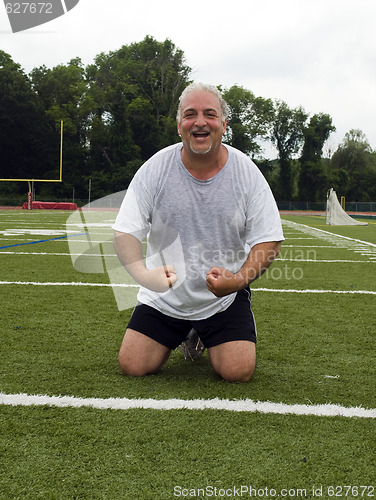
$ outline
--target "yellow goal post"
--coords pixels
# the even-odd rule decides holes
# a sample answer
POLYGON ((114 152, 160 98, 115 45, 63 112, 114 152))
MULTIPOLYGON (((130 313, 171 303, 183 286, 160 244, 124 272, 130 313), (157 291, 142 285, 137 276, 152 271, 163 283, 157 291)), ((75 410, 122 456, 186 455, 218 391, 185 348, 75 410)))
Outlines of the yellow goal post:
POLYGON ((32 209, 32 183, 37 182, 62 182, 63 158, 63 120, 61 120, 60 125, 60 150, 59 173, 59 179, 29 179, 25 178, 23 179, 19 178, 11 179, 0 179, 0 181, 7 182, 28 182, 28 209, 32 209))

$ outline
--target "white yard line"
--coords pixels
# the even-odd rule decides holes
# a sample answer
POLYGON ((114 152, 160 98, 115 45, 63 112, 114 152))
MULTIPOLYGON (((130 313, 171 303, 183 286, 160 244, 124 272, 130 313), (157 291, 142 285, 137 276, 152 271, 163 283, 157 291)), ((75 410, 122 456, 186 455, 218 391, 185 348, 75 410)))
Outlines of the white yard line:
POLYGON ((0 281, 0 285, 21 285, 44 286, 81 286, 104 287, 139 287, 139 285, 133 284, 119 284, 97 283, 73 282, 33 282, 11 281, 0 281))
POLYGON ((280 289, 258 288, 251 288, 251 292, 272 292, 289 293, 322 294, 326 293, 337 294, 363 294, 376 295, 376 291, 358 290, 336 290, 314 289, 280 289))
POLYGON ((374 243, 337 234, 331 232, 301 224, 286 220, 282 220, 283 225, 297 230, 314 237, 319 238, 339 246, 357 250, 371 247, 376 250, 376 244, 374 243))
MULTIPOLYGON (((4 251, 0 250, 0 254, 15 255, 28 255, 51 256, 75 256, 94 257, 116 257, 116 254, 88 254, 65 252, 66 253, 56 252, 33 252, 11 251, 4 251)), ((354 260, 334 259, 330 260, 324 259, 318 259, 286 258, 277 256, 276 261, 303 262, 324 263, 364 263, 369 264, 369 261, 365 260, 354 260)))
MULTIPOLYGON (((2 238, 1 237, 0 242, 16 242, 20 243, 29 242, 33 242, 36 240, 33 238, 6 238, 2 238)), ((49 243, 63 242, 66 243, 67 239, 52 239, 47 242, 49 243)), ((113 241, 110 239, 106 240, 100 239, 102 240, 90 240, 92 244, 93 243, 101 243, 109 241, 113 241)), ((75 240, 75 243, 79 242, 83 243, 87 243, 87 239, 83 240, 79 240, 75 237, 74 242, 75 240)))
POLYGON ((0 250, 0 254, 7 254, 28 255, 33 255, 54 256, 82 256, 86 258, 87 257, 103 257, 101 256, 110 257, 116 257, 116 254, 97 254, 69 253, 71 252, 63 253, 39 252, 30 252, 8 251, 4 251, 0 250))
POLYGON ((160 400, 156 399, 98 398, 82 398, 71 396, 56 396, 0 393, 0 404, 11 406, 49 406, 61 408, 69 407, 74 408, 88 407, 96 409, 126 410, 135 409, 174 410, 186 409, 191 410, 222 410, 236 412, 242 412, 285 415, 334 416, 362 418, 376 418, 376 409, 368 409, 360 407, 347 407, 331 404, 314 405, 296 404, 289 404, 255 401, 248 399, 243 400, 213 399, 195 399, 191 400, 173 399, 160 400))
MULTIPOLYGON (((292 245, 284 244, 283 242, 282 246, 283 250, 285 248, 314 248, 333 249, 337 249, 337 247, 336 246, 327 244, 328 245, 295 245, 297 244, 292 245)), ((59 241, 61 240, 57 240, 55 241, 59 241)))
POLYGON ((313 259, 289 258, 277 257, 275 262, 280 261, 299 262, 320 263, 364 263, 369 264, 370 262, 366 260, 356 260, 334 259, 330 260, 326 259, 313 259))
MULTIPOLYGON (((75 282, 35 282, 13 281, 0 281, 0 285, 22 285, 41 286, 75 286, 98 287, 118 287, 122 288, 133 287, 137 287, 140 285, 134 284, 123 284, 97 283, 75 282)), ((346 290, 304 289, 283 289, 261 288, 251 288, 251 292, 263 292, 286 293, 325 294, 323 293, 340 294, 355 294, 376 295, 376 291, 360 290, 346 290)))

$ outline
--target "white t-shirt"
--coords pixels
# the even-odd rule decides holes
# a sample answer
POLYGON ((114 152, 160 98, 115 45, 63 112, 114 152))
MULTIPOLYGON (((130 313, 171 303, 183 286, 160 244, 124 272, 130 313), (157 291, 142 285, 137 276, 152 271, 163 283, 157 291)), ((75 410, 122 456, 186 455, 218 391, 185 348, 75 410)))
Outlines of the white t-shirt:
POLYGON ((235 298, 236 293, 220 298, 215 297, 206 287, 206 274, 212 266, 218 266, 236 272, 242 267, 252 247, 258 243, 284 240, 279 213, 272 193, 265 179, 255 164, 241 152, 227 145, 228 159, 224 167, 213 177, 207 180, 199 180, 190 174, 181 161, 181 142, 163 149, 146 162, 137 172, 128 189, 113 227, 117 231, 131 234, 141 241, 147 236, 146 267, 152 268, 171 263, 176 271, 178 280, 173 288, 161 294, 141 287, 137 298, 140 303, 147 304, 172 317, 193 320, 204 319, 229 307, 235 298))

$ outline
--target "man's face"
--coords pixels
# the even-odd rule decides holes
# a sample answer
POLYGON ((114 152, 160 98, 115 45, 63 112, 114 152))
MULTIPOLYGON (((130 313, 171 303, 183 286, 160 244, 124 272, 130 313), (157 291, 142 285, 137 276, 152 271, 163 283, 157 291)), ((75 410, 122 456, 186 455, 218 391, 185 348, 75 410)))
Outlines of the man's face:
POLYGON ((191 152, 203 155, 216 150, 221 144, 223 135, 226 128, 226 121, 222 122, 222 113, 219 100, 215 95, 210 92, 200 90, 196 90, 187 94, 181 104, 180 124, 178 121, 178 131, 181 136, 184 148, 187 148, 187 152, 191 152))

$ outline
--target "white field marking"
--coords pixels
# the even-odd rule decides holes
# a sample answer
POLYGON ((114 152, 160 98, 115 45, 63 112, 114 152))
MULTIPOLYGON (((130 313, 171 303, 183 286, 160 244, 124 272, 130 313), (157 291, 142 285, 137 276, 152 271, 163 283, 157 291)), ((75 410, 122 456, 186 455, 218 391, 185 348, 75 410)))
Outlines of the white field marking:
POLYGON ((251 288, 251 292, 275 292, 286 293, 317 294, 322 294, 326 293, 339 294, 359 294, 372 295, 376 295, 376 291, 358 290, 343 290, 345 291, 338 290, 302 289, 301 290, 297 289, 280 289, 258 288, 251 288))
POLYGON ((283 244, 282 248, 316 248, 333 249, 337 249, 337 247, 332 245, 288 245, 283 243, 282 246, 283 244))
MULTIPOLYGON (((1 238, 0 241, 1 243, 5 241, 8 242, 21 242, 30 241, 32 242, 36 240, 32 238, 21 238, 17 239, 13 238, 14 239, 8 238, 1 238)), ((68 240, 61 238, 63 239, 54 239, 48 240, 48 243, 54 242, 66 243, 67 241, 68 240)), ((94 240, 90 239, 91 243, 102 243, 105 241, 111 241, 111 239, 106 240, 100 239, 102 240, 94 240)), ((82 243, 87 243, 87 239, 85 240, 80 240, 76 238, 74 240, 75 243, 79 242, 82 243)), ((99 235, 103 233, 101 233, 96 233, 96 235, 99 235)))
POLYGON ((80 234, 80 231, 67 230, 63 229, 51 229, 53 230, 45 229, 7 229, 0 232, 2 234, 5 236, 22 236, 26 235, 47 236, 62 236, 70 234, 80 234))
POLYGON ((0 404, 11 406, 46 406, 64 408, 68 407, 75 408, 88 407, 96 409, 127 410, 133 409, 178 410, 186 409, 191 410, 222 410, 236 412, 244 412, 270 414, 322 416, 329 417, 337 416, 355 418, 376 418, 376 409, 368 409, 361 407, 345 407, 340 405, 328 404, 316 405, 290 404, 256 401, 250 399, 238 400, 218 399, 195 399, 191 400, 173 399, 160 400, 156 399, 100 398, 82 398, 71 396, 56 396, 0 393, 0 404))
MULTIPOLYGON (((369 261, 363 260, 339 260, 309 259, 303 259, 297 258, 297 259, 277 257, 276 261, 302 262, 327 263, 364 263, 369 264, 369 261)), ((51 256, 81 256, 83 253, 69 253, 47 252, 29 252, 7 251, 2 251, 0 248, 0 254, 32 255, 51 256)), ((111 254, 86 254, 85 257, 100 257, 104 256, 109 257, 114 257, 118 256, 115 253, 111 254)))
MULTIPOLYGON (((277 257, 275 261, 301 262, 316 263, 364 263, 369 264, 369 261, 365 260, 343 260, 335 259, 331 260, 317 259, 306 259, 296 258, 298 259, 277 257)), ((0 254, 23 255, 29 255, 52 256, 81 256, 83 253, 73 253, 33 252, 4 251, 0 249, 0 254)), ((86 254, 85 257, 101 257, 103 256, 108 257, 114 257, 118 256, 115 253, 111 254, 86 254)), ((74 241, 77 242, 77 240, 74 241)))
MULTIPOLYGON (((28 255, 40 255, 47 256, 45 255, 52 256, 80 256, 84 255, 86 257, 103 257, 101 256, 110 257, 114 257, 118 256, 115 253, 111 254, 85 254, 85 255, 81 253, 61 253, 39 252, 26 252, 8 251, 4 251, 0 250, 0 254, 7 254, 28 255)), ((365 261, 358 261, 361 262, 367 262, 365 261)))
MULTIPOLYGON (((133 287, 140 287, 136 284, 119 284, 97 283, 75 282, 34 282, 12 281, 0 281, 0 285, 21 285, 44 286, 80 286, 103 287, 118 287, 122 288, 133 287)), ((260 288, 251 288, 251 292, 263 292, 286 293, 325 294, 323 293, 342 294, 355 294, 376 295, 376 291, 360 290, 332 290, 298 289, 282 289, 260 288)))
MULTIPOLYGON (((35 226, 36 222, 28 222, 13 220, 7 220, 4 222, 0 221, 0 223, 5 223, 7 224, 11 223, 15 223, 18 225, 31 225, 35 226)), ((39 222, 38 224, 38 228, 45 225, 52 225, 57 226, 55 225, 60 225, 63 227, 65 227, 65 222, 63 222, 59 223, 55 221, 56 222, 39 222)))
POLYGON ((296 229, 304 233, 314 237, 322 239, 338 247, 341 247, 353 251, 357 253, 365 252, 369 252, 376 256, 376 244, 369 242, 345 236, 340 235, 327 231, 320 229, 314 228, 306 225, 293 222, 286 220, 282 220, 283 225, 287 226, 287 227, 296 229))
POLYGON ((116 221, 114 220, 110 220, 112 221, 96 222, 74 223, 75 224, 66 223, 66 226, 70 226, 82 228, 86 227, 95 228, 111 228, 112 224, 116 221))
MULTIPOLYGON (((278 257, 277 256, 276 261, 281 261, 300 262, 304 262, 325 263, 364 263, 369 264, 370 262, 366 260, 345 260, 335 259, 331 260, 317 259, 304 259, 296 258, 298 259, 286 258, 282 258, 278 257)), ((18 252, 13 252, 16 253, 18 252)))
POLYGON ((139 285, 133 284, 119 284, 97 283, 73 282, 27 282, 15 281, 11 282, 5 281, 0 281, 0 285, 21 285, 44 286, 80 286, 103 287, 122 287, 126 288, 129 287, 135 287, 139 288, 139 285))

